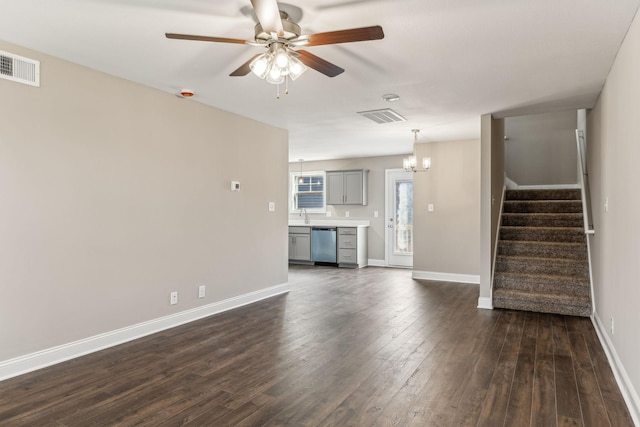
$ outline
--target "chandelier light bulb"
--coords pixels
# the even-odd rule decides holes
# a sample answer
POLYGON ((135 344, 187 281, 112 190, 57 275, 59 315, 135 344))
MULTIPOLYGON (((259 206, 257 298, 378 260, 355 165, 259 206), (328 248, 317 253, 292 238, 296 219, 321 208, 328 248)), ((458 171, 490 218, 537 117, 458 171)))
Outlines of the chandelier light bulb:
POLYGON ((417 161, 416 156, 410 156, 409 159, 409 163, 411 168, 414 169, 417 165, 417 161))

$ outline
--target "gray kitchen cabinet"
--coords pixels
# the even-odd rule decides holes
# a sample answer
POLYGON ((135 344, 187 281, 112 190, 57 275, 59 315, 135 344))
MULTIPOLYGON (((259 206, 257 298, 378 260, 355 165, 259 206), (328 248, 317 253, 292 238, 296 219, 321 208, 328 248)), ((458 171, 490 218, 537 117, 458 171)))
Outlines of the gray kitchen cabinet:
POLYGON ((293 227, 289 227, 289 262, 311 262, 311 227, 293 227))
POLYGON ((367 205, 367 194, 368 170, 346 170, 344 171, 326 171, 326 178, 327 188, 326 201, 327 205, 367 205))
POLYGON ((358 268, 368 266, 367 228, 363 227, 338 227, 338 263, 339 267, 358 268))

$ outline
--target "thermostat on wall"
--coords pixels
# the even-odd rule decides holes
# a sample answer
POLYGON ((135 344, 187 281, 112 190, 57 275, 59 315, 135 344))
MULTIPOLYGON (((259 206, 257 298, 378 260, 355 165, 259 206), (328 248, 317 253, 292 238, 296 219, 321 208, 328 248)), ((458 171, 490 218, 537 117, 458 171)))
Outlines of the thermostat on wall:
POLYGON ((240 191, 240 182, 236 181, 231 181, 231 191, 240 191))

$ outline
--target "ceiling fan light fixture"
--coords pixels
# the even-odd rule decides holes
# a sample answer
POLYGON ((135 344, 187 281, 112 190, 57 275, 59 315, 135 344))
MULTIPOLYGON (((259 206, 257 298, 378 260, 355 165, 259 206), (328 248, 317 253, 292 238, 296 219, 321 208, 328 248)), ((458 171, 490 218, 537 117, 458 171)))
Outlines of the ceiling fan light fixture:
POLYGON ((279 47, 276 51, 275 60, 275 64, 279 67, 283 69, 287 68, 289 65, 290 59, 290 55, 283 48, 279 47))
POLYGON ((280 84, 284 82, 284 74, 283 74, 281 69, 274 64, 272 64, 267 75, 265 79, 268 83, 275 84, 280 84))
POLYGON ((293 80, 295 80, 307 70, 307 68, 301 61, 296 58, 292 56, 290 57, 289 72, 289 77, 293 80))
POLYGON ((279 43, 272 43, 267 52, 259 56, 249 64, 251 71, 258 77, 265 80, 269 83, 274 84, 280 84, 284 82, 286 78, 297 79, 308 68, 290 52, 287 47, 279 43))
POLYGON ((262 79, 265 79, 269 70, 269 55, 270 54, 266 53, 259 56, 250 63, 250 68, 253 73, 258 77, 262 79))

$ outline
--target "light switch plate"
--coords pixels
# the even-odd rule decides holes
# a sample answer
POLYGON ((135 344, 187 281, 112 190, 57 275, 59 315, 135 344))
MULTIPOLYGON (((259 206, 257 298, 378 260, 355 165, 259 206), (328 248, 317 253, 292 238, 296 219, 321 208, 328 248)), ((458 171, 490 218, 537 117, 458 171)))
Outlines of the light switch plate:
POLYGON ((276 208, 275 206, 275 202, 269 202, 268 205, 268 211, 271 212, 275 212, 276 208))
POLYGON ((240 182, 236 181, 231 181, 231 191, 240 191, 240 182))
POLYGON ((430 203, 429 205, 428 203, 428 212, 433 212, 434 210, 434 205, 430 203))

